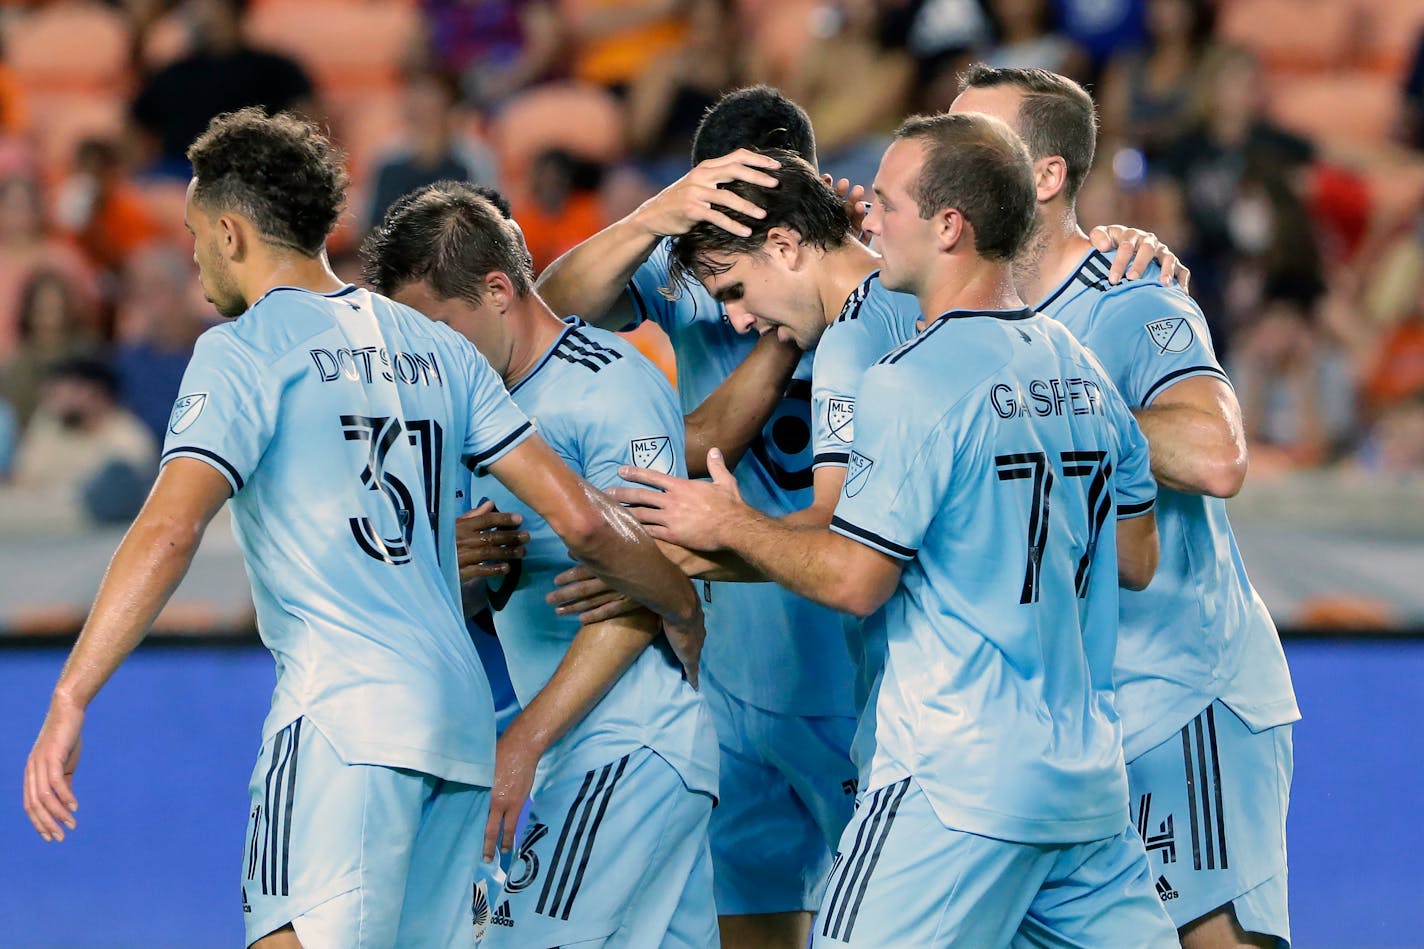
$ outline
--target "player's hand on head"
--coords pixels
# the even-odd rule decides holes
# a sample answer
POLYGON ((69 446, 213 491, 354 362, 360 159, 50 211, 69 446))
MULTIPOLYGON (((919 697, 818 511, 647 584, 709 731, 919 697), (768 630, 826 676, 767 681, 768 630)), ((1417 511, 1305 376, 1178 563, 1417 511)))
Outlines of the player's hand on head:
POLYGON ((733 181, 742 181, 765 187, 776 187, 777 181, 765 171, 780 167, 776 159, 745 149, 740 149, 725 156, 709 159, 697 165, 686 175, 645 202, 637 212, 638 219, 652 232, 661 236, 677 236, 686 233, 699 223, 708 222, 739 236, 748 236, 752 230, 725 213, 731 211, 756 219, 764 217, 766 212, 754 203, 720 186, 733 181))
POLYGON ((1189 291, 1190 269, 1152 232, 1119 225, 1093 227, 1088 237, 1095 248, 1105 253, 1116 248, 1118 252, 1109 271, 1109 284, 1117 285, 1125 276, 1128 280, 1139 279, 1155 259, 1161 267, 1160 282, 1167 287, 1176 282, 1185 293, 1189 291))
POLYGON ((585 566, 580 564, 565 571, 555 577, 555 590, 546 596, 546 602, 555 607, 556 614, 563 616, 576 615, 583 624, 587 625, 633 613, 641 609, 641 605, 615 590, 585 566))
POLYGON ((712 448, 707 455, 708 472, 713 481, 692 481, 652 470, 627 466, 620 468, 620 477, 626 481, 649 486, 644 488, 618 486, 608 490, 609 497, 627 506, 652 537, 695 551, 711 551, 723 548, 722 533, 728 522, 744 504, 736 481, 728 469, 719 449, 712 448))
POLYGON ((527 729, 522 726, 517 716, 496 744, 495 783, 491 789, 490 806, 484 838, 483 857, 486 863, 493 861, 497 849, 506 852, 512 848, 517 824, 524 805, 529 797, 537 766, 544 750, 543 746, 526 734, 527 729))
POLYGON ((456 549, 461 581, 466 582, 474 579, 507 575, 510 569, 508 561, 523 559, 530 536, 528 532, 519 529, 523 518, 517 514, 498 511, 491 501, 486 500, 477 507, 456 520, 456 549))
POLYGON ((72 788, 72 779, 78 764, 82 743, 83 709, 56 700, 51 705, 26 764, 23 793, 24 809, 38 833, 47 842, 64 840, 64 829, 74 830, 78 824, 73 814, 79 807, 72 788))
POLYGON ((827 185, 832 187, 837 195, 843 202, 850 227, 863 243, 869 243, 868 236, 864 234, 864 221, 870 209, 866 199, 867 189, 861 185, 852 185, 848 178, 834 179, 828 174, 823 174, 822 179, 827 185))

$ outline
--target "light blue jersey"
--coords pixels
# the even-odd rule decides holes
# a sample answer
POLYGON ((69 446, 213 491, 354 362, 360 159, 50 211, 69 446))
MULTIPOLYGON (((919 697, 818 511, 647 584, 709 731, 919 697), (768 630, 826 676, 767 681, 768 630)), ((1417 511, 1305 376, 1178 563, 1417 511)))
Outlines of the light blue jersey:
MULTIPOLYGON (((1127 760, 1131 761, 1172 736, 1219 697, 1256 732, 1300 718, 1284 654, 1273 621, 1249 581, 1229 523, 1225 500, 1162 489, 1156 506, 1161 549, 1158 571, 1146 591, 1122 593, 1122 629, 1117 653, 1116 676, 1127 760)), ((1146 407, 1175 383, 1196 376, 1226 377, 1214 354, 1205 321, 1196 303, 1178 289, 1160 286, 1155 262, 1142 278, 1110 287, 1105 280, 1112 258, 1092 250, 1075 273, 1040 305, 1040 311, 1061 321, 1100 360, 1130 407, 1146 407)))
POLYGON ((163 459, 202 459, 232 484, 234 524, 252 586, 260 635, 277 660, 277 683, 263 741, 302 716, 318 727, 343 761, 408 769, 462 783, 489 786, 493 779, 494 726, 490 690, 462 618, 453 540, 459 465, 492 463, 533 432, 505 391, 499 378, 471 345, 448 328, 380 296, 350 286, 328 296, 288 287, 272 289, 236 321, 213 328, 199 339, 170 422, 163 459))
MULTIPOLYGON (((533 419, 544 439, 570 467, 600 489, 628 484, 618 477, 619 465, 635 465, 685 477, 683 418, 670 385, 660 371, 624 340, 571 318, 559 338, 532 371, 509 389, 514 401, 533 419)), ((662 640, 642 653, 591 712, 543 755, 534 788, 535 798, 550 775, 590 771, 647 746, 671 764, 691 790, 716 795, 717 769, 716 736, 702 699, 685 680, 677 660, 662 640)), ((576 617, 558 617, 544 598, 554 587, 554 577, 573 566, 565 544, 537 513, 527 507, 492 476, 477 476, 472 491, 494 501, 499 510, 520 513, 530 538, 525 556, 501 582, 491 582, 490 603, 514 688, 520 702, 526 706, 550 679, 581 627, 576 617)))
POLYGON ((1113 837, 1128 825, 1127 783, 1111 680, 1118 607, 1114 516, 1139 516, 1151 509, 1155 493, 1144 436, 1097 362, 1058 322, 1024 311, 952 311, 868 371, 860 392, 856 437, 832 530, 906 563, 897 591, 866 625, 880 626, 889 648, 875 706, 873 758, 862 766, 862 795, 912 776, 946 827, 1014 842, 1064 844, 1113 837))
POLYGON ((916 324, 921 316, 918 300, 912 295, 886 290, 877 271, 865 279, 847 299, 837 319, 829 325, 815 350, 812 389, 812 410, 814 441, 814 467, 832 466, 844 468, 848 463, 850 446, 853 441, 856 398, 865 372, 886 354, 915 337, 918 331, 916 324))
MULTIPOLYGON (((710 584, 711 602, 706 605, 707 642, 701 660, 706 671, 731 694, 751 704, 774 712, 807 716, 854 715, 852 667, 839 615, 771 584, 710 584)), ((736 333, 719 306, 699 283, 682 286, 675 301, 660 292, 670 286, 667 240, 635 272, 628 289, 641 318, 655 322, 669 335, 676 355, 679 391, 684 413, 691 412, 737 367, 755 345, 756 336, 736 333)), ((747 504, 775 518, 810 506, 812 501, 811 356, 804 357, 786 395, 734 471, 747 504)))

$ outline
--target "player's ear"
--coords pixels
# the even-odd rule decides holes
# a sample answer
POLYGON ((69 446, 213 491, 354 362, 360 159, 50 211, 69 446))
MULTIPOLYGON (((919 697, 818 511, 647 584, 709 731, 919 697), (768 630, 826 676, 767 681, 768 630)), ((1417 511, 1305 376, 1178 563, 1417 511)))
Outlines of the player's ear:
POLYGON ((932 219, 937 246, 940 252, 952 252, 968 235, 969 222, 957 208, 944 208, 935 214, 932 219))
POLYGON ((782 261, 790 269, 795 269, 799 261, 803 246, 800 235, 793 230, 783 227, 774 227, 769 230, 764 246, 767 253, 771 256, 782 261))
POLYGON ((484 278, 484 286, 486 297, 497 313, 502 315, 508 311, 515 297, 514 287, 507 274, 502 271, 492 271, 484 278))
POLYGON ((1066 160, 1060 156, 1048 156, 1034 162, 1033 168, 1035 178, 1036 198, 1039 203, 1051 201, 1063 191, 1067 182, 1067 171, 1066 160))
POLYGON ((218 249, 223 256, 235 263, 242 263, 250 249, 248 245, 251 238, 242 221, 231 215, 221 215, 217 222, 218 249))

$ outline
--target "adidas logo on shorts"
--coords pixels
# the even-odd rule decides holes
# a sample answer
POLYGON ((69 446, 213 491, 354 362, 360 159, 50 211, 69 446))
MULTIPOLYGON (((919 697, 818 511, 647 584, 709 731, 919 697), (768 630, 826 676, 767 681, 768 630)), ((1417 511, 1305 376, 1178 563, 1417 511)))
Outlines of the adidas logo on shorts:
POLYGON ((1166 902, 1173 899, 1179 898, 1180 895, 1178 891, 1172 888, 1165 875, 1159 875, 1155 887, 1161 901, 1166 902))
POLYGON ((512 928, 514 924, 508 900, 504 900, 495 911, 492 920, 492 925, 497 926, 503 926, 512 928))

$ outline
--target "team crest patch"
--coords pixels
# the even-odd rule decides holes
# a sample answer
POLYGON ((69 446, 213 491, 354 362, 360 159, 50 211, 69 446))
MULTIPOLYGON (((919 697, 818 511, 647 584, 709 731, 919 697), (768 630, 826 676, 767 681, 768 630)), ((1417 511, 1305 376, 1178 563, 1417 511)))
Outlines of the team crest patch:
POLYGON ((855 400, 842 398, 832 398, 828 400, 827 415, 827 420, 830 433, 838 440, 849 445, 854 440, 854 424, 855 400))
POLYGON ((1183 353, 1194 343, 1194 333, 1189 322, 1184 317, 1162 319, 1145 325, 1146 330, 1158 349, 1158 355, 1183 353))
POLYGON ((485 936, 489 928, 491 920, 491 910, 487 894, 488 881, 481 879, 475 883, 473 894, 472 915, 474 942, 478 944, 485 936))
POLYGON ((852 451, 849 460, 847 476, 844 488, 845 497, 855 497, 864 487, 875 462, 870 458, 856 451, 852 451))
POLYGON ((668 435, 635 439, 630 442, 631 456, 634 466, 672 475, 675 462, 673 448, 668 435))
POLYGON ((170 419, 169 430, 172 434, 181 434, 195 423, 205 407, 208 396, 206 392, 182 396, 175 402, 170 419))

